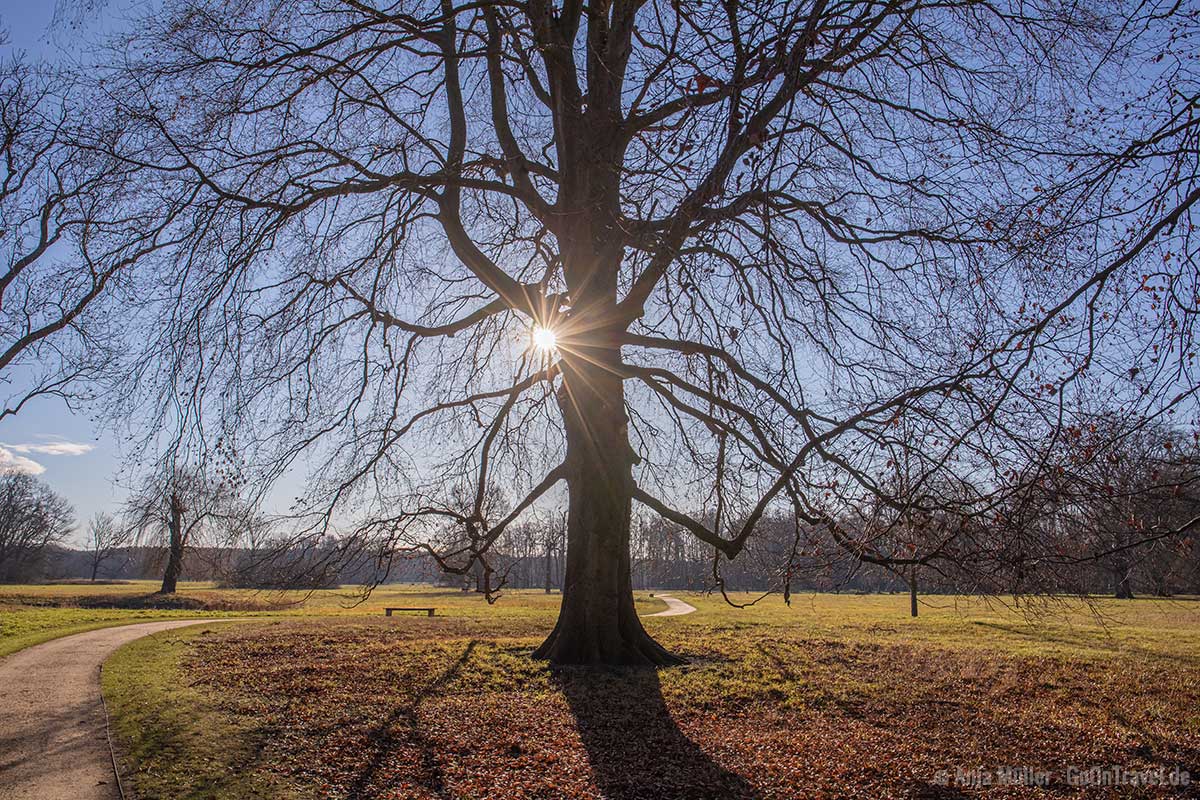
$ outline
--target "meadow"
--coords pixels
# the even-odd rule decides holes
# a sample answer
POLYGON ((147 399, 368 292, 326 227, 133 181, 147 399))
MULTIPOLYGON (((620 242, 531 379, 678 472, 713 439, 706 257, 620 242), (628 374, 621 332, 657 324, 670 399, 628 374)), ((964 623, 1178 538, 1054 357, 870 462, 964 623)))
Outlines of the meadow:
MULTIPOLYGON (((106 662, 103 679, 128 785, 137 798, 555 798, 1026 797, 1045 790, 1011 783, 1045 782, 1051 792, 1080 796, 1166 796, 1195 787, 1073 785, 1069 770, 1108 766, 1200 775, 1200 603, 1187 600, 1005 602, 929 596, 917 620, 907 616, 907 596, 795 595, 789 607, 776 596, 739 610, 717 596, 672 592, 699 609, 688 616, 646 619, 651 634, 690 663, 658 671, 551 669, 527 656, 553 624, 559 596, 512 591, 490 606, 478 595, 420 586, 383 587, 362 603, 352 589, 288 595, 229 592, 193 583, 180 592, 210 610, 81 608, 96 598, 145 594, 146 585, 0 588, 0 649, 73 630, 171 615, 249 618, 236 624, 189 627, 135 641, 106 662), (381 615, 387 605, 436 606, 438 616, 381 615)), ((641 614, 666 608, 662 601, 639 592, 641 614)))

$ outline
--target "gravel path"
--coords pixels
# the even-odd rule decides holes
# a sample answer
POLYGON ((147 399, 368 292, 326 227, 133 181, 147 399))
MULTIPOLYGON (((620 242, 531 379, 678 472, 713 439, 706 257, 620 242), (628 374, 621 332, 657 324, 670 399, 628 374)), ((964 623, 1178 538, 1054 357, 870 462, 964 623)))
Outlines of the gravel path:
POLYGON ((0 798, 7 800, 119 800, 119 795, 106 738, 104 710, 101 703, 99 669, 104 660, 121 645, 150 634, 184 626, 230 621, 206 619, 151 622, 107 628, 68 636, 31 647, 0 660, 0 798))
POLYGON ((653 614, 643 615, 649 617, 663 617, 685 615, 696 611, 697 609, 693 606, 670 595, 664 594, 657 594, 655 597, 662 600, 667 603, 668 609, 653 614))

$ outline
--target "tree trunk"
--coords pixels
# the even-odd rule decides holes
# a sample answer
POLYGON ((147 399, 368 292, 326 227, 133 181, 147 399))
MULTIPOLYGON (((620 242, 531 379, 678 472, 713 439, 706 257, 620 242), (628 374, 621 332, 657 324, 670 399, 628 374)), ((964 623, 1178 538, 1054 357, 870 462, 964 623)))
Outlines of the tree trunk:
POLYGON ((918 569, 915 563, 911 569, 911 573, 909 581, 910 605, 910 615, 914 618, 918 617, 918 588, 917 579, 918 569))
POLYGON ((479 593, 490 594, 490 575, 481 557, 477 559, 474 563, 473 573, 474 572, 475 591, 479 593))
POLYGON ((544 594, 551 594, 552 588, 553 546, 551 535, 547 533, 544 544, 545 548, 544 581, 544 594))
POLYGON ((637 458, 629 444, 621 376, 615 374, 618 357, 616 349, 597 349, 586 357, 565 357, 562 362, 564 381, 557 397, 565 422, 567 480, 569 496, 566 561, 559 618, 552 633, 533 655, 556 664, 657 666, 683 662, 656 643, 645 631, 635 611, 632 593, 630 553, 630 518, 633 486, 632 465, 637 458))
POLYGON ((172 594, 176 592, 178 578, 181 572, 183 551, 183 520, 184 506, 178 495, 172 494, 170 499, 169 538, 169 547, 168 558, 160 590, 161 594, 172 594))
POLYGON ((1121 570, 1117 577, 1117 582, 1115 594, 1116 599, 1134 599, 1134 595, 1132 589, 1128 570, 1121 570))

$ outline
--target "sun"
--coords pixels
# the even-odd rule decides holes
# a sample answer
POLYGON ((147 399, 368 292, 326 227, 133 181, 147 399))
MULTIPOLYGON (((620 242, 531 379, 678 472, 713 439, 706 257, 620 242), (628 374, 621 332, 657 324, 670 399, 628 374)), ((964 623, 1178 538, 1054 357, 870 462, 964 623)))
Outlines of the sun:
POLYGON ((549 328, 541 326, 537 326, 532 329, 531 336, 532 344, 534 348, 544 354, 550 355, 555 349, 557 345, 557 337, 554 331, 549 328))

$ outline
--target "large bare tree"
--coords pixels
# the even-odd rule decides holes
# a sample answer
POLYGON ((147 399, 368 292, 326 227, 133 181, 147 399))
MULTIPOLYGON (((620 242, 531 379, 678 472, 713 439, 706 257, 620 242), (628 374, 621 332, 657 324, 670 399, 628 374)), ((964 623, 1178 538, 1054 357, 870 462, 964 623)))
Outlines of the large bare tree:
POLYGON ((710 547, 715 581, 771 509, 786 508, 809 530, 833 531, 837 547, 907 571, 931 553, 882 552, 874 528, 844 529, 844 510, 868 502, 899 519, 984 518, 1031 481, 1011 481, 1014 465, 1041 464, 1077 384, 1096 380, 1140 410, 1191 409, 1192 361, 1174 350, 1175 374, 1129 382, 1129 348, 1159 348, 1189 332, 1194 295, 1181 292, 1170 320, 1138 276, 1153 262, 1190 281, 1195 173, 1195 12, 1171 4, 778 0, 750 2, 245 0, 169 0, 120 44, 103 84, 123 123, 121 140, 145 190, 185 209, 170 230, 179 243, 139 289, 142 347, 126 395, 145 416, 202 450, 219 435, 258 486, 307 469, 307 490, 295 508, 318 528, 354 528, 355 540, 382 540, 386 554, 430 553, 446 568, 466 575, 517 517, 566 488, 569 507, 563 600, 558 624, 536 654, 558 663, 668 664, 675 659, 647 636, 632 605, 629 520, 636 501, 710 547), (498 520, 485 512, 490 487, 501 483, 512 508, 498 520), (907 456, 903 498, 889 477, 898 450, 907 456))

